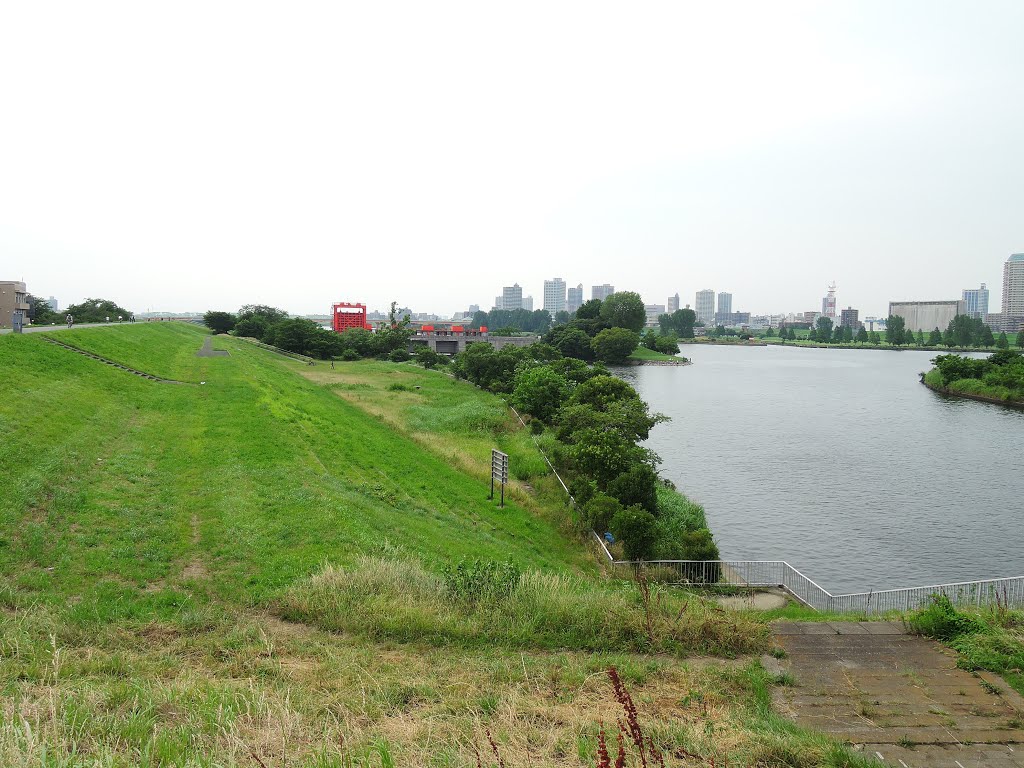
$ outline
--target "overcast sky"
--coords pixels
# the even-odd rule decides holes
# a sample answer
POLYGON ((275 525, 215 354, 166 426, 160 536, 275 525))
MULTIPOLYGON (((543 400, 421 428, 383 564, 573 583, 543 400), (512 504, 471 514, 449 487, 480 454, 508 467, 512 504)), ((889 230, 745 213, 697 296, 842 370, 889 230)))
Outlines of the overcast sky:
POLYGON ((0 8, 0 279, 25 279, 31 292, 72 302, 87 296, 111 298, 136 311, 234 309, 244 303, 268 303, 296 313, 327 311, 334 300, 362 301, 381 309, 391 301, 447 315, 474 302, 488 308, 502 286, 517 281, 541 303, 543 279, 560 275, 571 285, 609 282, 659 304, 677 290, 688 304, 701 287, 734 293, 734 309, 758 312, 818 310, 828 282, 836 280, 840 305, 884 315, 889 300, 959 299, 961 289, 988 282, 998 312, 1003 261, 1024 247, 1024 2, 607 3, 509 2, 151 3, 4 3, 0 8))

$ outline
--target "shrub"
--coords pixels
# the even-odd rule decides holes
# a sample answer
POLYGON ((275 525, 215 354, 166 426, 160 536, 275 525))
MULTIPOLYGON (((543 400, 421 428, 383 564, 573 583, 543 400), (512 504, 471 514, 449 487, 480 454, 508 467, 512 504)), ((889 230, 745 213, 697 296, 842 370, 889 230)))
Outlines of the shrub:
POLYGON ((426 346, 417 350, 415 354, 416 362, 423 366, 424 368, 431 369, 439 365, 443 365, 447 363, 447 358, 426 346))
POLYGON ((613 518, 622 511, 623 507, 619 501, 611 496, 599 492, 583 503, 583 522, 595 531, 601 533, 609 530, 613 518))
POLYGON ((639 345, 640 339, 638 334, 625 328, 614 327, 603 330, 595 336, 592 343, 595 355, 597 359, 610 364, 622 364, 639 345))
POLYGON ((568 394, 568 382, 565 377, 545 365, 519 371, 515 378, 515 385, 510 399, 514 406, 545 422, 550 422, 555 413, 561 406, 568 394))
POLYGON ((409 361, 411 358, 411 354, 405 349, 399 348, 391 351, 388 355, 388 359, 392 362, 399 363, 409 361))
POLYGON ((644 560, 652 557, 657 536, 657 519, 649 512, 638 506, 632 506, 617 513, 611 520, 611 531, 622 543, 625 555, 628 560, 644 560))
POLYGON ((932 595, 929 605, 912 614, 908 621, 912 630, 916 633, 942 640, 950 640, 960 635, 983 631, 984 627, 983 623, 979 620, 957 611, 948 597, 942 594, 932 595))
POLYGON ((650 512, 655 513, 658 509, 657 486, 658 478, 656 472, 648 463, 636 463, 625 472, 619 475, 609 482, 606 489, 608 494, 617 498, 623 506, 637 505, 650 512))

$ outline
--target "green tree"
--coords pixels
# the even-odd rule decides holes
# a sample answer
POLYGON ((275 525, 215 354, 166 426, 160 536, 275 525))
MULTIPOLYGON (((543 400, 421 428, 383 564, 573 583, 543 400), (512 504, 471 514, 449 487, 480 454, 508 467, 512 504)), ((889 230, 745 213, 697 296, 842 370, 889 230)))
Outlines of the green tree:
POLYGON ((560 310, 555 312, 554 321, 553 321, 555 325, 563 325, 569 322, 570 318, 569 313, 565 310, 560 310))
POLYGON ((602 302, 600 317, 612 327, 624 328, 638 334, 643 329, 646 322, 646 312, 642 299, 637 293, 627 291, 613 293, 602 302))
POLYGON ((549 333, 553 334, 557 331, 561 331, 549 343, 565 357, 586 361, 594 361, 594 352, 590 337, 580 328, 571 325, 554 329, 549 333))
POLYGON ((611 520, 611 531, 622 543, 625 555, 628 560, 635 561, 648 559, 652 556, 657 537, 657 519, 649 512, 638 506, 633 506, 618 512, 611 520))
POLYGON ((937 326, 930 333, 925 343, 927 347, 937 346, 942 344, 942 333, 937 326))
POLYGON ((768 327, 768 328, 765 333, 766 338, 774 338, 776 334, 775 335, 775 331, 772 327, 768 327))
POLYGON ((245 305, 240 308, 237 314, 237 319, 240 321, 244 319, 254 318, 258 317, 263 319, 268 326, 272 325, 288 318, 288 313, 283 310, 265 305, 260 305, 245 305))
POLYGON ((807 339, 812 342, 817 342, 818 338, 817 331, 813 328, 811 328, 808 335, 807 339))
POLYGON ((26 303, 29 305, 28 318, 31 323, 38 325, 43 325, 57 323, 63 321, 65 315, 61 315, 54 311, 50 305, 48 300, 37 297, 32 294, 26 294, 26 303))
POLYGON ((616 477, 607 484, 606 492, 617 499, 625 507, 636 505, 653 513, 657 513, 657 488, 658 476, 653 467, 646 463, 636 463, 630 469, 616 477))
POLYGON ((832 339, 833 319, 823 316, 817 319, 815 329, 817 331, 816 336, 816 340, 823 342, 830 342, 832 339))
POLYGON ((254 338, 262 340, 267 334, 269 327, 270 327, 265 318, 261 316, 249 316, 237 319, 233 331, 234 335, 247 338, 254 338))
POLYGON ((612 327, 601 331, 593 340, 594 353, 597 359, 610 364, 622 364, 639 345, 640 338, 637 333, 624 327, 612 327))
POLYGON ((926 341, 923 329, 918 331, 916 339, 916 344, 919 346, 924 346, 926 341))
POLYGON ((1005 332, 1001 332, 998 337, 996 341, 997 348, 1002 349, 1008 349, 1009 344, 1007 336, 1005 332))
POLYGON ((519 371, 515 378, 515 383, 510 400, 515 407, 528 413, 545 422, 550 423, 555 413, 561 406, 568 395, 569 385, 565 377, 546 365, 519 371))
POLYGON ((864 326, 861 326, 858 330, 855 339, 858 344, 863 344, 868 342, 869 340, 868 332, 864 326))
POLYGON ((415 352, 414 356, 417 363, 428 369, 432 369, 439 365, 446 365, 448 361, 446 356, 438 353, 427 346, 423 346, 415 352))
POLYGON ((583 303, 577 311, 575 315, 576 319, 596 319, 601 316, 602 302, 600 299, 592 299, 583 303))
POLYGON ((117 317, 128 318, 132 313, 111 300, 92 298, 87 298, 83 302, 69 306, 63 314, 72 315, 75 323, 96 323, 105 322, 108 318, 115 321, 117 317))
POLYGON ((1024 328, 1020 328, 1017 332, 1016 337, 1016 343, 1019 348, 1024 349, 1024 328))
POLYGON ((984 325, 981 334, 981 345, 990 348, 994 346, 996 342, 991 327, 987 325, 984 325))
POLYGON ((217 311, 209 311, 204 314, 204 324, 215 333, 228 333, 235 327, 236 319, 235 315, 229 312, 217 311))
POLYGON ((890 315, 887 319, 885 335, 886 342, 894 346, 901 345, 905 342, 905 320, 902 316, 894 315, 890 315))
POLYGON ((852 343, 854 339, 854 332, 851 326, 847 326, 842 329, 842 339, 843 343, 852 343))
POLYGON ((869 340, 872 345, 877 345, 881 344, 881 336, 879 332, 875 331, 871 331, 869 334, 869 340))
POLYGON ((379 323, 376 334, 379 354, 387 355, 397 350, 407 350, 412 333, 410 318, 408 314, 399 317, 399 310, 396 302, 392 301, 390 306, 388 320, 383 323, 379 323))

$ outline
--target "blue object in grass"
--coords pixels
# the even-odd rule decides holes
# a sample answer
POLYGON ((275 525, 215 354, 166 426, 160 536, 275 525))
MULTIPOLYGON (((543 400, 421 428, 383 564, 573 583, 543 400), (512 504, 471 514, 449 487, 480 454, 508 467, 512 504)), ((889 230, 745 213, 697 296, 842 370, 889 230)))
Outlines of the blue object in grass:
POLYGON ((614 537, 610 532, 605 532, 604 537, 607 543, 612 544, 615 542, 614 537))

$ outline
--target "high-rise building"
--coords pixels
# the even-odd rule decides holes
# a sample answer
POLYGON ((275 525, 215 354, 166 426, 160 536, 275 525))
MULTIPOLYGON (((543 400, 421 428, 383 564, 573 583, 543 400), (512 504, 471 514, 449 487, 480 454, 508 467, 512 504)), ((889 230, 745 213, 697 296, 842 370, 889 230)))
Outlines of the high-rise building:
POLYGON ((982 283, 979 289, 964 289, 962 293, 962 299, 965 304, 965 314, 969 315, 970 317, 983 320, 988 313, 989 303, 989 293, 986 284, 982 283))
POLYGON ((532 296, 528 296, 523 298, 521 303, 522 309, 533 312, 534 307, 534 300, 532 296))
POLYGON ((659 315, 666 313, 666 305, 651 304, 649 305, 645 305, 646 321, 648 328, 657 324, 659 315))
POLYGON ((715 291, 712 289, 704 289, 696 293, 695 300, 695 312, 697 316, 697 320, 707 325, 714 321, 715 313, 715 291))
POLYGON ((1002 296, 1002 313, 1004 318, 1017 317, 1024 317, 1024 252, 1010 255, 1004 266, 1002 296))
POLYGON ((615 292, 614 286, 607 284, 599 285, 592 286, 592 294, 591 298, 594 299, 603 300, 615 292))
POLYGON ((471 304, 468 309, 468 314, 471 316, 480 310, 480 306, 477 304, 471 304))
POLYGON ((550 280, 544 280, 543 308, 549 312, 553 318, 557 312, 566 310, 566 282, 561 278, 557 277, 550 280))
POLYGON ((835 320, 836 316, 837 303, 836 296, 836 283, 829 284, 827 295, 823 298, 821 315, 835 320))
POLYGON ((566 309, 571 315, 579 309, 583 302, 583 284, 579 284, 575 287, 569 287, 567 293, 567 298, 566 309))
POLYGON ((512 310, 523 308, 523 294, 521 286, 517 283, 512 286, 503 287, 501 309, 512 310))
POLYGON ((848 308, 841 310, 840 319, 840 326, 858 330, 860 326, 859 317, 859 310, 848 307, 848 308))
POLYGON ((719 292, 717 295, 717 313, 725 315, 732 315, 732 294, 727 292, 719 292))
POLYGON ((51 296, 47 299, 47 303, 50 307, 53 312, 59 312, 59 302, 55 297, 51 296))
POLYGON ((667 302, 667 313, 671 314, 680 309, 680 295, 677 293, 672 296, 668 297, 667 302))

